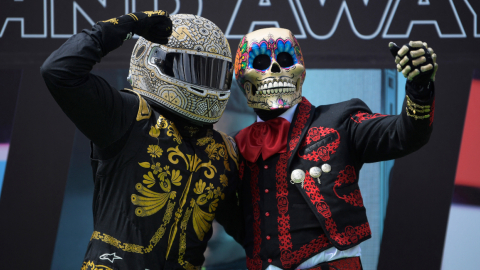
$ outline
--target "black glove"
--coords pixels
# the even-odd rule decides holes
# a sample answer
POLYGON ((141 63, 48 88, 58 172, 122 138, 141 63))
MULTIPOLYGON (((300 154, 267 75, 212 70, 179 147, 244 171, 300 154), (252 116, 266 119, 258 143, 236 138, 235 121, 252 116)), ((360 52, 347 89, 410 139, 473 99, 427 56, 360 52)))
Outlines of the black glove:
POLYGON ((152 42, 162 44, 168 43, 168 38, 171 34, 172 30, 172 23, 167 12, 159 10, 157 11, 148 11, 131 13, 104 21, 97 22, 102 31, 102 50, 104 55, 117 48, 122 45, 125 40, 131 39, 134 34, 139 35, 152 42))
POLYGON ((410 41, 409 43, 404 45, 400 49, 396 44, 392 42, 389 43, 390 50, 395 59, 397 66, 397 70, 403 74, 405 78, 417 85, 423 87, 427 87, 430 81, 435 81, 435 76, 438 66, 436 62, 436 54, 434 53, 432 48, 428 48, 427 43, 419 41, 410 41))

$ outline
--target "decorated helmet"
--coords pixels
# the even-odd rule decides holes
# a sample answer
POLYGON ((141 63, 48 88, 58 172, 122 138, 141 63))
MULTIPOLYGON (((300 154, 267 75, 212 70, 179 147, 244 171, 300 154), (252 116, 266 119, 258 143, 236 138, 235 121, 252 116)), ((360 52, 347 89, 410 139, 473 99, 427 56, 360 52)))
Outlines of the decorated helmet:
POLYGON ((157 44, 140 37, 135 46, 132 53, 128 80, 135 91, 150 101, 193 122, 200 124, 209 124, 217 122, 223 113, 230 95, 230 88, 233 70, 230 47, 228 42, 221 30, 212 22, 202 17, 188 14, 170 15, 172 22, 172 33, 166 45, 157 44))
POLYGON ((272 110, 289 108, 301 101, 302 95, 302 87, 305 77, 305 68, 302 53, 299 45, 295 37, 288 29, 276 28, 266 28, 251 32, 243 37, 240 42, 237 52, 235 62, 235 76, 237 81, 247 98, 249 106, 256 109, 272 110))

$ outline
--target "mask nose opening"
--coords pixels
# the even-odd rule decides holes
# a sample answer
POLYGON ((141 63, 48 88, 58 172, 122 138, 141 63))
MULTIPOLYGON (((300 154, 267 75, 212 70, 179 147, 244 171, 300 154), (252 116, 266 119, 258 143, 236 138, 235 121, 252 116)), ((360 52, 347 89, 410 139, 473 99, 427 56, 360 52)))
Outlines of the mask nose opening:
POLYGON ((271 69, 271 72, 274 73, 280 73, 281 71, 279 64, 277 62, 273 62, 271 69))

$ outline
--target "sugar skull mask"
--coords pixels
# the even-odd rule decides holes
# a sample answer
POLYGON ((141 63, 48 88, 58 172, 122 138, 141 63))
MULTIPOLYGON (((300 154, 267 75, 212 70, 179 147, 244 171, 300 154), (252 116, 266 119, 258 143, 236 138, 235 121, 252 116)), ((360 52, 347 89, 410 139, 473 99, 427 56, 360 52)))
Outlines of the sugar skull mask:
POLYGON ((236 80, 246 96, 248 101, 248 106, 258 109, 271 110, 285 108, 289 108, 301 101, 302 85, 305 78, 305 69, 304 62, 300 47, 297 41, 293 35, 289 30, 280 28, 267 28, 254 31, 244 36, 239 45, 236 56, 235 65, 235 72, 236 80))

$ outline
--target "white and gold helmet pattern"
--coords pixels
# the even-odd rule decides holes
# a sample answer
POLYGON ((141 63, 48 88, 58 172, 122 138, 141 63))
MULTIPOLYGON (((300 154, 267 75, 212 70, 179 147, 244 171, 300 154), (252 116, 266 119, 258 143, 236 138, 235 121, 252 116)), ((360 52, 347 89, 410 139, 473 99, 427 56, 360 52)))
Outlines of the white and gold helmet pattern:
POLYGON ((130 64, 129 79, 134 91, 155 103, 189 120, 202 124, 209 124, 217 122, 223 113, 230 95, 230 90, 233 68, 229 44, 222 31, 212 22, 199 16, 183 14, 170 15, 172 22, 172 33, 166 45, 157 44, 140 37, 135 46, 131 58, 130 64))

